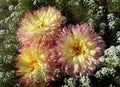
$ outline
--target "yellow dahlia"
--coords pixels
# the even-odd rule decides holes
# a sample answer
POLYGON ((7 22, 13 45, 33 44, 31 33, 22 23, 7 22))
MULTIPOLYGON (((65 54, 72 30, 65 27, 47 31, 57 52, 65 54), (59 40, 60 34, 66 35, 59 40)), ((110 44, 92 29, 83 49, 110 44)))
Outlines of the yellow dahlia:
POLYGON ((34 41, 41 42, 42 42, 45 40, 49 41, 50 44, 50 41, 54 41, 50 38, 54 38, 57 34, 59 31, 59 29, 63 23, 64 18, 61 14, 61 12, 54 7, 43 7, 39 9, 38 10, 31 13, 32 12, 27 12, 23 18, 22 19, 20 23, 20 26, 17 32, 17 36, 18 40, 19 41, 21 45, 27 45, 31 43, 32 42, 36 42, 34 41), (41 41, 42 39, 43 41, 41 41))
POLYGON ((15 66, 18 70, 16 71, 16 75, 21 77, 19 81, 20 86, 23 87, 31 87, 33 83, 36 84, 36 87, 40 87, 40 83, 41 84, 40 82, 42 78, 44 82, 45 80, 45 82, 51 79, 52 80, 54 79, 53 76, 52 77, 54 70, 53 72, 54 68, 54 64, 51 60, 51 55, 50 51, 48 52, 44 52, 46 51, 41 49, 43 48, 32 46, 25 46, 27 47, 22 47, 24 48, 20 49, 20 54, 17 56, 16 61, 16 66, 15 66), (45 67, 51 70, 49 72, 48 71, 45 77, 43 75, 40 80, 39 75, 42 75, 42 73, 45 67))
POLYGON ((105 45, 103 40, 101 36, 100 36, 96 33, 95 33, 93 28, 88 24, 82 24, 80 25, 72 26, 68 28, 64 27, 61 33, 60 40, 57 41, 58 44, 57 51, 59 55, 59 57, 57 61, 60 66, 62 71, 66 73, 68 75, 72 75, 76 77, 81 75, 84 74, 89 74, 93 72, 98 64, 99 63, 98 58, 98 57, 102 55, 105 48, 105 45))

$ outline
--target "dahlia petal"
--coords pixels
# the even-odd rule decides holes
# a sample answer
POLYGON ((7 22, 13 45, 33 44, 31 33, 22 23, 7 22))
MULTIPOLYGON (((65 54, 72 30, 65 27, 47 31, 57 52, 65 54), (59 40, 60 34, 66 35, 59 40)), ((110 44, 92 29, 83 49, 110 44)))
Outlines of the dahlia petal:
POLYGON ((38 10, 31 13, 32 12, 27 12, 23 18, 21 19, 20 26, 17 32, 17 38, 20 43, 23 47, 23 45, 28 45, 32 42, 34 42, 38 43, 43 42, 42 44, 49 45, 51 41, 51 43, 52 45, 54 40, 52 39, 57 36, 55 35, 58 35, 60 30, 61 25, 62 27, 63 22, 65 19, 61 14, 59 10, 58 10, 54 7, 43 7, 39 9, 38 10), (49 44, 46 43, 50 42, 49 43, 49 44))
MULTIPOLYGON (((16 76, 20 76, 21 77, 19 81, 19 83, 21 86, 22 87, 30 87, 30 84, 32 87, 32 83, 38 84, 42 84, 40 83, 40 79, 37 75, 39 74, 40 76, 44 70, 44 67, 48 68, 51 70, 45 74, 47 75, 45 77, 44 75, 40 78, 44 80, 44 81, 48 81, 53 80, 54 76, 55 65, 54 62, 52 62, 53 53, 50 53, 53 51, 46 51, 48 50, 43 47, 41 47, 37 45, 32 45, 31 43, 31 46, 26 46, 22 47, 19 51, 21 53, 17 56, 16 60, 16 64, 15 66, 18 70, 16 72, 16 76)), ((41 86, 39 85, 40 86, 35 86, 37 87, 41 86)))
POLYGON ((91 74, 95 69, 99 63, 98 59, 103 53, 105 48, 105 44, 101 36, 94 32, 94 30, 91 25, 84 23, 86 24, 84 24, 73 26, 68 27, 68 30, 65 26, 62 30, 60 37, 56 42, 58 45, 56 48, 57 51, 60 56, 56 58, 57 63, 60 63, 61 67, 60 69, 65 73, 69 75, 75 76, 76 77, 83 74, 91 74), (70 68, 69 70, 69 65, 74 68, 71 70, 70 68), (63 68, 64 67, 66 68, 63 68))

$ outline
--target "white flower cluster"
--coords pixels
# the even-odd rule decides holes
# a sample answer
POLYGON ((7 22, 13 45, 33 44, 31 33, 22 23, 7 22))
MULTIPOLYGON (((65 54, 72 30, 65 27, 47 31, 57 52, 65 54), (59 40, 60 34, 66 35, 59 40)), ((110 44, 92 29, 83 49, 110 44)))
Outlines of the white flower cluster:
POLYGON ((65 85, 61 87, 77 87, 75 86, 76 82, 74 78, 72 78, 66 79, 65 77, 64 83, 65 81, 65 85))
POLYGON ((110 15, 109 13, 107 18, 109 21, 109 23, 108 24, 110 29, 113 29, 115 24, 115 18, 114 14, 110 13, 110 15))
POLYGON ((0 80, 3 76, 3 72, 0 72, 0 80))
POLYGON ((116 34, 117 38, 117 43, 119 43, 120 45, 120 32, 119 30, 116 34))
POLYGON ((96 78, 100 78, 100 79, 106 76, 108 77, 112 75, 113 77, 115 75, 116 71, 114 68, 109 68, 103 67, 101 70, 97 71, 96 75, 95 73, 96 78))
POLYGON ((79 81, 80 81, 81 85, 80 83, 79 87, 92 87, 90 85, 91 81, 88 76, 82 76, 79 81))
POLYGON ((5 84, 6 86, 7 87, 8 87, 7 83, 11 82, 9 83, 13 84, 15 80, 15 74, 14 76, 15 72, 14 70, 9 70, 11 71, 4 72, 0 72, 0 82, 3 83, 4 83, 4 84, 0 84, 0 87, 6 87, 3 85, 5 84), (11 79, 13 80, 10 80, 11 79))
POLYGON ((99 60, 101 63, 107 67, 111 68, 112 67, 120 67, 120 46, 116 46, 115 48, 115 46, 111 46, 111 47, 105 50, 104 52, 104 56, 100 57, 99 60))
POLYGON ((0 35, 4 34, 5 30, 0 30, 0 35))
POLYGON ((109 87, 117 87, 115 86, 111 84, 110 83, 109 87))
POLYGON ((99 71, 97 71, 95 75, 96 77, 102 79, 100 78, 112 76, 114 77, 116 74, 114 73, 116 73, 118 68, 120 68, 120 46, 111 46, 111 47, 105 50, 104 52, 104 56, 100 57, 99 60, 102 67, 99 71))
POLYGON ((114 31, 117 30, 117 26, 119 25, 120 19, 118 17, 114 17, 116 16, 112 13, 109 13, 107 16, 109 28, 110 29, 114 31))

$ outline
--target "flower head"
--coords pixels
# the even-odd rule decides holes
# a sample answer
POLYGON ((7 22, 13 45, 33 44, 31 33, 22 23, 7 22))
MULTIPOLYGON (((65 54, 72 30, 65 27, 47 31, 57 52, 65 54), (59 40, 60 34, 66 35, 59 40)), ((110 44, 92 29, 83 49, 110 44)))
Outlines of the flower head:
POLYGON ((45 50, 43 50, 39 47, 40 48, 36 47, 30 46, 27 47, 28 46, 24 47, 21 50, 20 48, 20 53, 17 57, 16 59, 17 63, 16 61, 16 65, 15 67, 19 70, 16 73, 16 75, 21 77, 21 79, 19 81, 20 86, 25 87, 26 87, 33 84, 33 83, 35 84, 39 84, 40 86, 41 82, 40 84, 40 79, 43 79, 43 81, 47 82, 47 80, 53 79, 52 73, 54 72, 54 64, 53 62, 49 62, 51 59, 51 53, 49 52, 45 52, 45 50), (45 68, 49 68, 51 70, 48 72, 46 72, 46 76, 42 75, 43 72, 45 68), (39 77, 40 76, 42 77, 39 77))
POLYGON ((61 39, 57 41, 58 45, 57 50, 60 57, 59 57, 57 61, 60 65, 63 72, 67 73, 68 75, 72 75, 77 76, 83 74, 89 74, 94 71, 99 62, 98 61, 98 57, 102 55, 104 51, 105 45, 103 40, 101 36, 94 32, 94 30, 90 25, 86 24, 81 24, 83 25, 78 25, 70 27, 67 29, 66 27, 62 30, 60 38, 61 39))
POLYGON ((39 42, 43 42, 46 39, 50 41, 53 40, 50 38, 54 38, 57 34, 59 32, 59 28, 60 28, 64 19, 65 18, 61 15, 60 11, 53 7, 44 7, 40 9, 37 9, 39 10, 32 12, 34 13, 29 12, 25 14, 25 15, 22 19, 20 23, 20 26, 17 32, 17 36, 18 40, 19 41, 21 45, 26 45, 30 44, 30 43, 35 41, 39 42), (40 40, 44 39, 43 40, 43 41, 40 40))

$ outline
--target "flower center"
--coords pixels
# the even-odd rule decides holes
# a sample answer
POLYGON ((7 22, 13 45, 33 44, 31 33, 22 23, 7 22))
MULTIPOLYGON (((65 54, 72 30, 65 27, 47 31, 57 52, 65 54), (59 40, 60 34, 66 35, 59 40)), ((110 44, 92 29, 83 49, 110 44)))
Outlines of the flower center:
POLYGON ((31 71, 33 71, 35 67, 37 64, 37 60, 31 60, 29 64, 30 64, 31 71))
POLYGON ((73 50, 75 53, 75 55, 80 55, 82 52, 82 47, 81 47, 77 45, 76 44, 73 48, 73 50))
POLYGON ((36 28, 40 28, 45 26, 45 23, 43 22, 41 23, 36 23, 36 28))

